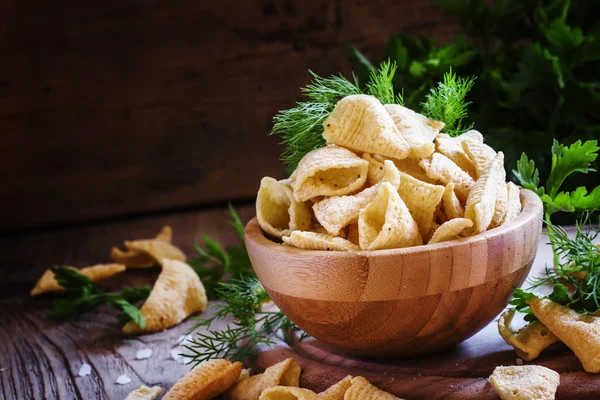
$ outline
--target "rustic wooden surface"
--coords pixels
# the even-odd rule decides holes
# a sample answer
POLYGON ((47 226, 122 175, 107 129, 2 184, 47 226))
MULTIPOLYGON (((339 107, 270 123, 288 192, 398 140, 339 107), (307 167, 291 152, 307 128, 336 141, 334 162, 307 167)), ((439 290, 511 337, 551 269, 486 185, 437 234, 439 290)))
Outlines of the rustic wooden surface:
POLYGON ((517 218, 502 226, 479 235, 434 245, 370 252, 331 252, 306 250, 280 245, 267 238, 254 218, 246 228, 246 245, 256 273, 275 304, 298 326, 322 342, 352 354, 375 356, 413 356, 433 353, 463 341, 488 324, 505 306, 514 287, 520 286, 527 275, 535 257, 542 225, 543 206, 538 196, 529 190, 522 190, 521 195, 523 210, 517 218))
MULTIPOLYGON (((194 322, 188 321, 165 332, 137 337, 127 337, 120 332, 113 310, 102 308, 75 321, 59 323, 49 322, 45 317, 52 298, 28 299, 28 293, 36 278, 50 265, 66 263, 81 266, 108 260, 110 247, 126 239, 151 236, 166 222, 174 228, 174 242, 188 254, 193 254, 192 243, 205 231, 224 244, 235 244, 237 239, 226 223, 226 210, 213 209, 71 227, 0 239, 0 399, 123 399, 128 392, 142 384, 169 387, 190 369, 174 359, 170 354, 178 339, 194 322), (135 360, 136 350, 150 347, 154 353, 148 360, 135 360), (82 363, 92 364, 92 374, 85 377, 76 376, 82 363), (122 387, 114 382, 120 374, 128 375, 133 382, 122 387)), ((258 370, 283 357, 294 356, 304 367, 303 384, 318 390, 348 373, 364 375, 385 389, 405 393, 408 400, 443 398, 448 399, 497 399, 484 380, 497 364, 513 364, 517 356, 502 341, 492 325, 454 349, 433 356, 401 361, 375 362, 340 356, 312 339, 293 345, 294 350, 283 344, 261 354, 253 366, 258 370)), ((541 356, 539 362, 563 373, 558 399, 575 399, 598 398, 600 394, 600 381, 595 377, 582 373, 580 363, 563 345, 555 345, 541 356)), ((128 284, 151 283, 159 272, 155 271, 129 271, 121 277, 106 282, 106 286, 114 288, 128 284)), ((539 271, 550 258, 550 253, 542 238, 533 270, 539 271)), ((254 213, 253 206, 239 207, 242 217, 246 222, 254 213)))
POLYGON ((425 0, 381 0, 362 2, 351 0, 278 1, 274 0, 174 1, 134 0, 104 1, 91 4, 73 1, 7 1, 1 6, 3 21, 0 27, 0 128, 2 143, 0 199, 0 231, 14 231, 28 227, 205 204, 215 204, 230 199, 254 198, 261 176, 282 177, 277 138, 267 136, 274 113, 300 100, 299 88, 309 82, 308 68, 322 74, 349 72, 347 44, 354 43, 370 55, 379 56, 389 35, 398 32, 424 33, 443 40, 457 29, 425 0))

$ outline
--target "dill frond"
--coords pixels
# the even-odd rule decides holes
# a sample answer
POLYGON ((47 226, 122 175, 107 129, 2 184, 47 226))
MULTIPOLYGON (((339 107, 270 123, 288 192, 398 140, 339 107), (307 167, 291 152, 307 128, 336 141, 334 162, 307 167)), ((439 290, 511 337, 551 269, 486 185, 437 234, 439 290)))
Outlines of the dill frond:
POLYGON ((379 69, 375 69, 371 71, 369 80, 367 86, 368 93, 378 98, 382 104, 394 104, 396 97, 392 81, 397 68, 396 63, 388 60, 380 65, 379 69))
POLYGON ((437 87, 432 89, 422 104, 423 108, 423 114, 432 119, 444 122, 445 126, 442 132, 450 134, 452 136, 456 136, 471 128, 472 124, 463 127, 463 120, 468 116, 467 107, 472 103, 465 100, 466 96, 474 84, 475 78, 460 78, 451 70, 444 75, 443 82, 439 82, 437 87))

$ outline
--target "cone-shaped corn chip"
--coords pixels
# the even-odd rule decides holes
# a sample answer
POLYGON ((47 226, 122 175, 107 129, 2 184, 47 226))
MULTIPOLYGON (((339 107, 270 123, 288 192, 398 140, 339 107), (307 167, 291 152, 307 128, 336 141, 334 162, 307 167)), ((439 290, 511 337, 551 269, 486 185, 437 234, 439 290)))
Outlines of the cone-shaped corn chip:
POLYGON ((348 225, 348 227, 347 240, 356 245, 360 244, 359 243, 359 239, 358 222, 354 223, 352 223, 348 225))
POLYGON ((496 367, 489 379, 491 384, 502 400, 553 400, 560 382, 560 375, 556 372, 546 367, 535 365, 527 365, 523 366, 502 366, 496 367))
POLYGON ((507 185, 507 195, 508 201, 507 210, 502 224, 506 223, 510 221, 520 214, 522 208, 521 204, 520 195, 520 188, 510 181, 507 185))
POLYGON ((414 246, 422 244, 422 240, 418 226, 398 192, 390 183, 385 182, 380 185, 376 198, 364 208, 360 211, 358 223, 359 223, 359 242, 361 249, 366 250, 397 248, 414 246))
POLYGON ((177 260, 162 259, 163 267, 148 298, 141 307, 140 311, 145 320, 145 329, 141 328, 131 320, 123 328, 123 332, 128 333, 150 332, 161 331, 179 323, 189 316, 197 312, 204 311, 207 303, 207 299, 204 287, 197 274, 189 265, 177 260))
POLYGON ((283 242, 290 246, 303 249, 318 250, 346 251, 355 250, 360 250, 360 247, 343 238, 321 233, 301 231, 293 231, 290 235, 282 237, 283 242))
POLYGON ((129 394, 125 400, 153 400, 162 392, 162 388, 157 386, 150 388, 143 385, 140 388, 133 391, 129 393, 129 394))
POLYGON ((487 167, 496 156, 497 153, 489 146, 483 143, 476 140, 464 140, 460 142, 463 148, 463 149, 472 161, 474 163, 475 171, 475 179, 479 179, 479 178, 487 168, 487 167))
POLYGON ((384 106, 394 122, 400 133, 404 138, 410 147, 408 157, 413 158, 422 158, 429 157, 435 149, 432 138, 434 138, 444 126, 444 123, 432 120, 407 108, 397 104, 388 104, 384 106))
POLYGON ((445 185, 452 181, 455 185, 455 191, 459 199, 463 201, 467 198, 474 183, 473 179, 468 173, 464 171, 451 160, 447 157, 438 153, 434 153, 430 159, 422 159, 419 164, 426 172, 431 179, 439 180, 445 185))
POLYGON ((529 323, 518 331, 514 331, 511 327, 511 323, 515 313, 515 310, 507 310, 499 317, 498 324, 499 333, 508 344, 513 347, 520 358, 527 361, 531 361, 538 357, 543 350, 552 344, 558 341, 558 338, 539 321, 534 321, 529 323))
POLYGON ((400 195, 411 215, 418 225, 421 236, 424 237, 429 233, 434 219, 434 214, 441 201, 445 188, 444 186, 430 184, 419 180, 407 174, 401 173, 400 184, 398 191, 400 195))
POLYGON ((449 158, 464 171, 468 173, 471 177, 475 177, 475 165, 463 149, 461 144, 462 140, 460 136, 453 138, 445 134, 439 134, 435 141, 437 151, 449 158))
POLYGON ((485 231, 489 226, 493 219, 497 197, 497 189, 501 180, 503 184, 502 173, 504 169, 503 161, 504 159, 503 153, 499 152, 497 155, 474 185, 467 199, 465 210, 465 217, 471 219, 474 223, 474 232, 479 233, 485 231))
POLYGON ((401 160, 392 160, 399 171, 409 175, 424 182, 435 184, 439 182, 437 181, 439 180, 430 178, 419 164, 421 160, 415 159, 407 159, 409 158, 401 160))
POLYGON ((469 219, 463 218, 456 218, 448 221, 442 224, 435 232, 431 238, 428 244, 433 244, 457 239, 464 230, 473 226, 473 221, 469 219))
POLYGON ((461 140, 463 140, 468 139, 477 141, 481 143, 485 142, 484 141, 483 136, 479 131, 475 130, 470 130, 458 136, 461 140))
POLYGON ((489 229, 493 228, 501 225, 505 217, 508 207, 508 190, 506 184, 506 173, 503 167, 499 172, 500 176, 497 182, 497 196, 495 205, 494 214, 489 229))
POLYGON ((362 158, 369 162, 368 177, 368 182, 371 187, 382 181, 390 182, 393 186, 397 187, 399 185, 400 177, 399 171, 394 162, 387 160, 380 160, 366 153, 364 153, 362 158))
POLYGON ((224 397, 228 400, 254 400, 258 399, 264 390, 277 386, 289 386, 298 387, 300 378, 301 368, 292 357, 266 369, 263 374, 255 375, 237 382, 234 386, 225 393, 224 397))
POLYGON ((351 380, 352 384, 345 394, 344 400, 398 400, 399 398, 381 390, 377 388, 371 384, 363 377, 356 377, 351 380))
POLYGON ((547 299, 540 299, 536 297, 528 300, 527 302, 535 316, 555 335, 573 351, 582 364, 585 371, 592 373, 600 373, 600 317, 577 313, 576 311, 547 299))
POLYGON ((206 400, 211 399, 223 393, 233 385, 240 375, 242 367, 240 362, 232 363, 226 360, 220 359, 215 359, 200 364, 194 368, 174 385, 166 394, 162 400, 206 400))
MULTIPOLYGON (((130 268, 141 267, 151 267, 157 264, 160 259, 156 259, 151 255, 145 251, 132 250, 124 251, 114 246, 111 251, 111 258, 114 262, 125 265, 130 268)), ((172 230, 170 226, 165 225, 157 235, 156 234, 155 240, 167 243, 172 243, 172 230)))
POLYGON ((303 389, 295 387, 283 386, 274 386, 276 387, 269 388, 262 392, 260 396, 260 400, 319 400, 319 398, 314 392, 307 389, 303 389))
POLYGON ((406 158, 409 152, 409 146, 405 139, 401 136, 392 119, 382 104, 375 97, 366 95, 350 95, 340 100, 324 123, 324 131, 323 136, 328 144, 335 144, 349 148, 356 151, 379 154, 389 157, 400 159, 406 158))
POLYGON ((285 235, 289 235, 293 229, 308 230, 311 225, 311 218, 310 211, 307 205, 296 201, 293 195, 292 189, 288 186, 270 177, 264 177, 261 182, 256 202, 256 212, 258 221, 262 229, 270 235, 280 238, 285 235))
MULTIPOLYGON (((90 278, 92 282, 97 282, 111 277, 124 271, 125 271, 126 267, 120 264, 100 264, 87 267, 77 270, 76 268, 68 267, 77 271, 77 272, 90 278)), ((64 288, 59 285, 54 276, 54 274, 51 269, 47 269, 35 284, 34 288, 30 292, 31 296, 36 296, 43 293, 64 291, 64 288)))
POLYGON ((368 162, 362 159, 349 150, 338 146, 327 146, 312 151, 305 155, 298 164, 297 175, 292 187, 296 201, 300 202, 312 199, 319 196, 338 196, 351 193, 361 188, 367 180, 368 162))
MULTIPOLYGON (((370 203, 376 195, 379 186, 377 185, 366 189, 355 195, 330 197, 314 204, 313 209, 316 218, 322 226, 326 229, 328 233, 334 236, 338 236, 342 228, 349 224, 357 221, 360 210, 370 203)), ((391 183, 393 187, 397 188, 400 183, 400 173, 391 161, 387 160, 383 163, 381 181, 391 183)))
POLYGON ((448 219, 460 218, 464 218, 464 208, 454 192, 454 187, 455 187, 453 182, 450 182, 446 185, 444 193, 442 197, 444 210, 448 219))
POLYGON ((318 400, 343 400, 346 392, 350 387, 352 383, 352 376, 347 376, 342 380, 335 384, 325 391, 318 394, 318 400))

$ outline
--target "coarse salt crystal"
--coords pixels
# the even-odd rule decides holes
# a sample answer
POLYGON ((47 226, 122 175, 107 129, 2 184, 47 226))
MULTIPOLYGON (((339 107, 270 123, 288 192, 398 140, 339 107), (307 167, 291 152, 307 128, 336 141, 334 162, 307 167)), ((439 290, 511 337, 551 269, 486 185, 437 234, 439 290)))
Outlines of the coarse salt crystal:
POLYGON ((85 363, 81 365, 81 366, 78 373, 79 376, 82 377, 90 375, 92 370, 90 365, 86 363, 85 363))
POLYGON ((152 350, 149 348, 144 348, 146 349, 138 350, 136 353, 136 359, 140 360, 149 358, 152 354, 152 350))
POLYGON ((181 354, 181 349, 179 348, 173 348, 170 353, 172 358, 177 361, 179 361, 184 358, 183 357, 181 354))
POLYGON ((126 375, 120 375, 115 382, 118 384, 123 385, 129 384, 131 381, 131 379, 126 375))
POLYGON ((521 358, 517 358, 516 360, 516 364, 519 365, 523 365, 523 360, 521 358))

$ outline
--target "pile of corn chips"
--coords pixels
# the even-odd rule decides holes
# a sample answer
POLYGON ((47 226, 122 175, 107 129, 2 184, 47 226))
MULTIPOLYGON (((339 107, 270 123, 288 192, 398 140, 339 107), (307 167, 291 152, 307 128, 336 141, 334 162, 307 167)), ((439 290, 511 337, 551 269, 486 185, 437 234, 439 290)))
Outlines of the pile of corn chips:
MULTIPOLYGON (((123 328, 124 333, 133 333, 156 332, 175 326, 191 315, 205 310, 207 303, 205 288, 197 274, 186 262, 186 257, 182 251, 172 244, 172 229, 168 226, 164 226, 154 239, 148 239, 127 241, 123 244, 128 250, 124 252, 116 248, 112 248, 111 257, 116 264, 100 264, 80 269, 72 268, 78 272, 90 278, 92 282, 97 282, 111 277, 123 272, 128 268, 147 268, 160 265, 162 269, 149 296, 141 307, 140 311, 146 322, 144 329, 131 320, 123 328)), ((57 282, 52 271, 47 269, 31 291, 31 297, 50 292, 59 292, 64 290, 57 282)))
POLYGON ((500 334, 509 345, 513 346, 519 357, 526 361, 530 361, 538 357, 543 350, 557 341, 561 341, 572 350, 581 363, 585 371, 592 373, 600 373, 600 316, 581 314, 567 307, 547 299, 542 299, 535 297, 526 301, 538 321, 531 322, 516 332, 510 327, 514 314, 514 310, 507 310, 501 315, 498 324, 500 334))
MULTIPOLYGON (((301 367, 292 357, 268 368, 261 374, 250 376, 249 370, 243 370, 240 362, 233 363, 222 359, 216 359, 205 362, 197 366, 175 384, 164 396, 162 400, 209 400, 221 395, 226 400, 363 400, 367 399, 376 400, 398 400, 399 398, 383 391, 370 384, 365 378, 348 376, 328 389, 318 394, 310 390, 299 388, 301 367)), ((148 388, 144 386, 130 393, 126 400, 153 400, 161 392, 161 388, 148 388)))
POLYGON ((324 123, 324 137, 328 145, 307 153, 289 179, 278 181, 268 176, 262 179, 256 202, 257 219, 264 232, 294 247, 318 250, 370 250, 400 248, 447 241, 483 232, 501 225, 515 218, 521 211, 519 188, 506 180, 503 154, 484 144, 482 135, 474 129, 454 138, 440 132, 445 124, 430 119, 400 105, 383 105, 375 97, 366 95, 351 95, 340 100, 324 123))

